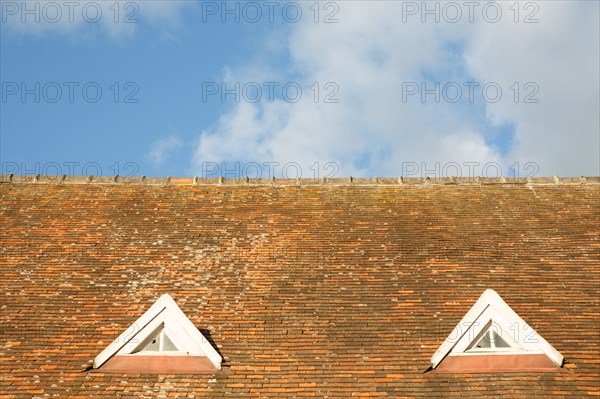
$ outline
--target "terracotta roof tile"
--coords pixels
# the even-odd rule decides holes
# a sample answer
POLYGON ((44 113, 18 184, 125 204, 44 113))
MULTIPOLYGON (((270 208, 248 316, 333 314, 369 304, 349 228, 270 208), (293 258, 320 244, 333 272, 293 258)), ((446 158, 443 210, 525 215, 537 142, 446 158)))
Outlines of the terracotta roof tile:
POLYGON ((426 180, 420 179, 348 179, 317 181, 252 181, 189 179, 92 178, 59 178, 2 176, 0 187, 0 273, 2 280, 0 312, 0 391, 7 397, 205 397, 209 398, 322 397, 344 398, 449 397, 581 397, 598 394, 600 375, 600 180, 592 178, 426 180), (486 288, 493 288, 524 319, 567 358, 567 365, 558 373, 478 374, 424 373, 435 350, 486 288), (208 333, 224 358, 224 373, 211 376, 151 375, 118 375, 87 371, 96 355, 134 321, 163 293, 170 293, 195 326, 208 333))

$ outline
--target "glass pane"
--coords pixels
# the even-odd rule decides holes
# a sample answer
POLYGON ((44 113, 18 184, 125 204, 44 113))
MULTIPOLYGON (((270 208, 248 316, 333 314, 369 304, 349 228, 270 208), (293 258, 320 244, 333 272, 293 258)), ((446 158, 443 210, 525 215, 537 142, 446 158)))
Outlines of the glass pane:
POLYGON ((498 348, 510 348, 511 346, 501 337, 495 332, 493 334, 495 347, 498 348))
POLYGON ((158 351, 160 350, 160 346, 161 332, 163 331, 159 331, 148 343, 148 344, 144 347, 139 351, 158 351))
POLYGON ((165 334, 163 334, 163 351, 178 351, 177 347, 174 344, 169 337, 165 334))
POLYGON ((166 334, 164 327, 154 335, 145 345, 134 353, 147 352, 178 352, 179 350, 173 342, 166 334))
POLYGON ((478 348, 490 349, 495 348, 509 348, 511 347, 497 332, 490 329, 483 336, 476 346, 478 348))

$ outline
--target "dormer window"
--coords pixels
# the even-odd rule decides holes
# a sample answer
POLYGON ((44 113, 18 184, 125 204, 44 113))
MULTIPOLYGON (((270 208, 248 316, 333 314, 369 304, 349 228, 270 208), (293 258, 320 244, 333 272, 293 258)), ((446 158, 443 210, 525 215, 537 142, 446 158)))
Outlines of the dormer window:
POLYGON ((109 373, 142 373, 165 374, 212 374, 221 369, 222 358, 212 345, 185 315, 169 295, 165 294, 125 331, 95 358, 93 367, 99 371, 109 373))
POLYGON ((431 359, 432 369, 442 372, 500 372, 555 371, 561 367, 564 359, 562 355, 547 342, 509 307, 495 291, 487 289, 480 297, 434 354, 431 359))

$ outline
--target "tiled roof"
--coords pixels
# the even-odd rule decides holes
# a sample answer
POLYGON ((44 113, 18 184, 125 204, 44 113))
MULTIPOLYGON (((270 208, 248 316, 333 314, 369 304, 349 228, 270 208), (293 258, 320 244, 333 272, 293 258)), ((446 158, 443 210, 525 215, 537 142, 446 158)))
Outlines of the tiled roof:
POLYGON ((2 176, 0 187, 0 276, 2 283, 0 311, 0 391, 3 398, 58 397, 62 398, 155 397, 261 398, 276 397, 385 398, 408 397, 582 397, 600 394, 600 178, 484 179, 356 179, 287 181, 215 179, 65 178, 2 176), (492 288, 528 323, 565 357, 567 364, 557 373, 446 374, 428 371, 431 356, 486 288, 492 288), (165 293, 169 293, 197 328, 210 337, 224 358, 222 372, 211 376, 143 375, 106 374, 89 370, 95 356, 165 293))

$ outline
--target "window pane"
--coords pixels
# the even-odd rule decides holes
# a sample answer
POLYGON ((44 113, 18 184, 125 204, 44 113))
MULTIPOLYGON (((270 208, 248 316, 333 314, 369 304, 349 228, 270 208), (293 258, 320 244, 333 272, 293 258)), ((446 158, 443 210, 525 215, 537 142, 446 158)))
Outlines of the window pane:
POLYGON ((159 351, 160 349, 160 344, 161 332, 163 331, 159 331, 148 343, 148 344, 139 351, 159 351))
POLYGON ((490 331, 488 330, 483 336, 477 344, 476 347, 479 348, 490 348, 492 347, 490 335, 490 331))
POLYGON ((163 334, 163 351, 178 351, 177 347, 175 346, 169 337, 165 334, 163 334))
POLYGON ((170 338, 166 334, 165 330, 161 329, 143 346, 138 350, 134 353, 147 352, 178 352, 179 350, 170 338))
POLYGON ((490 349, 495 348, 509 348, 511 347, 497 332, 490 329, 483 336, 476 346, 478 348, 490 349))
POLYGON ((510 348, 511 346, 501 337, 495 332, 493 334, 495 347, 500 348, 510 348))

